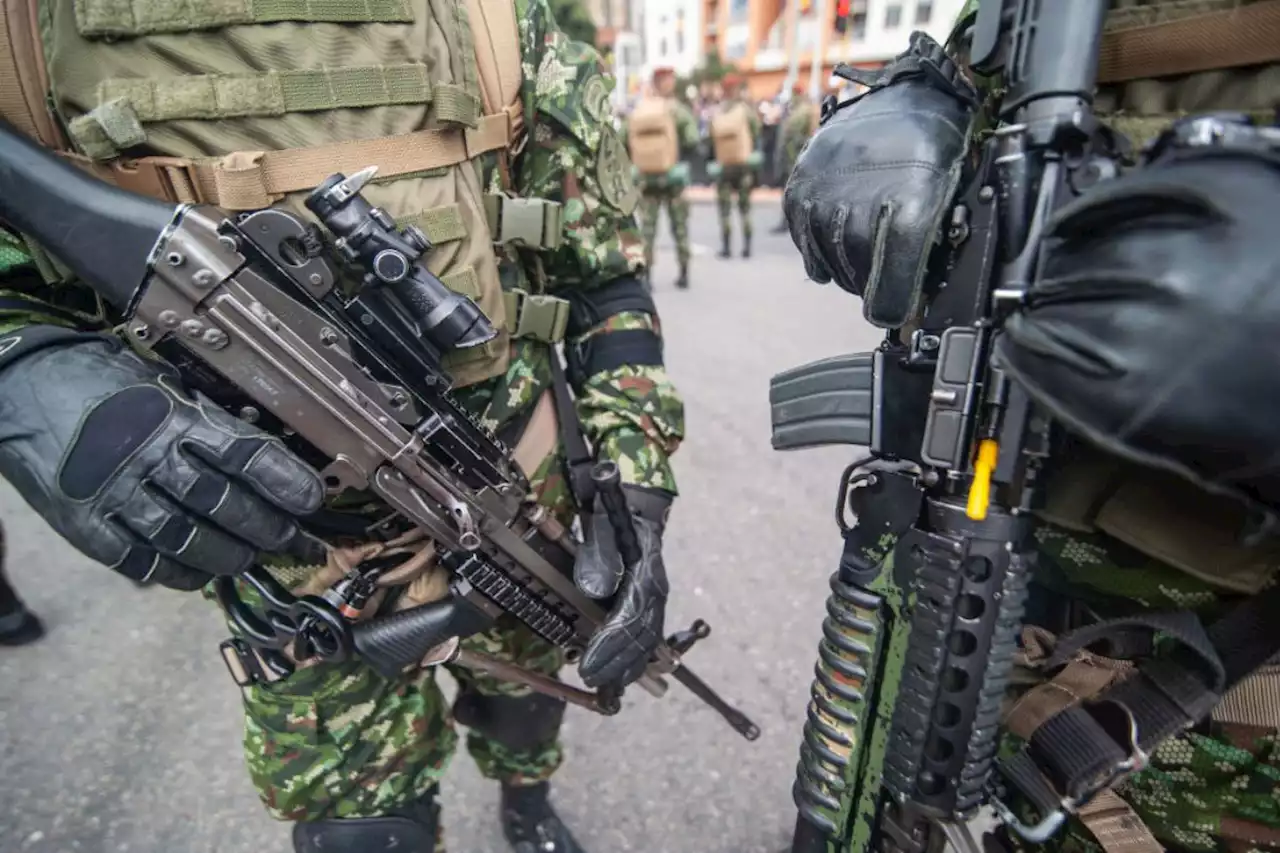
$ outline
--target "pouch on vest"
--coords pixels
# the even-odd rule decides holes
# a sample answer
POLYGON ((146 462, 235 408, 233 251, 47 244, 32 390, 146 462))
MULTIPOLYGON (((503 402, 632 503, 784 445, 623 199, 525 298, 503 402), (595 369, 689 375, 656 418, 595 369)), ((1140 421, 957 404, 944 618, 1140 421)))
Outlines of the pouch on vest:
POLYGON ((1048 522, 1069 530, 1088 533, 1101 532, 1156 560, 1229 593, 1255 594, 1268 584, 1280 566, 1280 538, 1272 537, 1247 545, 1244 538, 1251 517, 1243 503, 1212 494, 1171 473, 1131 464, 1080 441, 1070 447, 1046 483, 1045 504, 1037 514, 1048 522))
POLYGON ((723 166, 745 165, 754 148, 748 111, 749 107, 743 103, 738 103, 716 115, 712 120, 711 129, 715 160, 723 166))
MULTIPOLYGON (((445 366, 461 387, 505 372, 513 335, 532 328, 556 329, 545 317, 510 317, 498 273, 494 242, 553 249, 560 239, 559 205, 534 199, 491 198, 478 167, 485 156, 503 156, 523 139, 521 44, 514 3, 473 0, 377 0, 355 4, 270 3, 188 4, 135 4, 98 0, 52 0, 41 5, 40 54, 51 57, 46 90, 75 151, 66 155, 77 165, 127 189, 178 201, 213 204, 233 212, 280 204, 307 217, 301 199, 329 174, 378 166, 378 180, 364 189, 368 198, 402 224, 419 226, 435 246, 424 260, 445 285, 473 300, 501 334, 481 347, 446 354, 445 366)), ((27 6, 27 0, 9 0, 6 10, 27 6)))
POLYGON ((628 122, 628 140, 632 161, 642 175, 665 175, 679 162, 679 147, 676 123, 671 107, 662 98, 646 98, 637 105, 628 122))
MULTIPOLYGON (((1275 333, 1280 326, 1280 294, 1274 283, 1280 255, 1274 224, 1280 213, 1280 155, 1225 145, 1173 152, 1163 159, 1100 185, 1058 211, 1047 223, 1041 269, 1031 286, 1025 308, 1010 317, 996 347, 999 362, 1036 402, 1073 432, 1116 457, 1175 474, 1221 496, 1220 501, 1243 500, 1262 511, 1280 512, 1280 451, 1274 426, 1280 422, 1280 370, 1276 369, 1275 333)), ((1160 499, 1153 489, 1143 500, 1160 499)))

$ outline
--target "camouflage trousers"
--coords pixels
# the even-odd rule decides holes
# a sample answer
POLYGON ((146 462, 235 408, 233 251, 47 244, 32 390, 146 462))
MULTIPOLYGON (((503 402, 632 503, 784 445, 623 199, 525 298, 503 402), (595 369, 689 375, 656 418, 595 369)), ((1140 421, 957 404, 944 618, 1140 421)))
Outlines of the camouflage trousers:
MULTIPOLYGON (((381 816, 421 798, 441 779, 456 749, 458 738, 450 708, 438 682, 438 669, 418 670, 387 679, 357 660, 302 668, 281 681, 244 690, 245 731, 244 747, 250 778, 272 817, 292 821, 381 816)), ((466 736, 466 748, 484 776, 509 785, 533 785, 552 776, 564 757, 557 733, 531 749, 514 751, 474 730, 466 736)), ((511 618, 503 616, 490 631, 463 640, 463 646, 553 676, 564 664, 562 653, 511 618)), ((530 480, 537 499, 563 519, 571 504, 557 455, 546 460, 530 480)), ((460 690, 491 696, 525 696, 529 689, 454 666, 445 666, 460 690)), ((272 564, 273 574, 298 575, 298 567, 272 564)))
MULTIPOLYGON (((1215 720, 1164 743, 1154 751, 1147 769, 1127 779, 1116 791, 1140 817, 1163 848, 1184 853, 1246 853, 1250 851, 1280 850, 1280 728, 1215 720)), ((1220 596, 1207 583, 1168 566, 1106 536, 1075 533, 1044 525, 1036 531, 1040 554, 1035 595, 1058 599, 1069 598, 1103 608, 1121 599, 1154 610, 1211 608, 1203 618, 1211 622, 1217 612, 1210 603, 1220 596)), ((1084 826, 1074 820, 1046 846, 1019 848, 1080 853, 1102 853, 1103 848, 1084 826)))
POLYGON ((719 218, 723 240, 728 243, 732 236, 732 218, 735 193, 737 197, 737 207, 741 220, 744 241, 750 241, 752 235, 751 214, 751 192, 755 185, 756 176, 753 169, 745 166, 725 166, 716 184, 719 218))
POLYGON ((640 212, 645 249, 646 269, 653 270, 654 251, 661 212, 665 206, 669 217, 671 233, 675 243, 679 267, 683 272, 689 268, 690 250, 688 227, 690 208, 682 187, 672 188, 645 188, 641 193, 640 212))

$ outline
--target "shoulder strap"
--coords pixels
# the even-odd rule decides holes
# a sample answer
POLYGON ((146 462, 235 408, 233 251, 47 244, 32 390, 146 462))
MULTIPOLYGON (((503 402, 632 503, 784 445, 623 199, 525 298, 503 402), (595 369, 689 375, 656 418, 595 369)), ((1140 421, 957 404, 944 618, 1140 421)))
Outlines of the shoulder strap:
POLYGON ((47 100, 49 89, 48 76, 38 30, 37 0, 0 0, 0 115, 22 132, 54 150, 64 150, 67 146, 57 122, 49 110, 47 100))
POLYGON ((519 33, 514 0, 466 0, 474 40, 483 106, 487 116, 506 112, 510 120, 509 145, 514 148, 523 129, 520 89, 523 79, 519 33))

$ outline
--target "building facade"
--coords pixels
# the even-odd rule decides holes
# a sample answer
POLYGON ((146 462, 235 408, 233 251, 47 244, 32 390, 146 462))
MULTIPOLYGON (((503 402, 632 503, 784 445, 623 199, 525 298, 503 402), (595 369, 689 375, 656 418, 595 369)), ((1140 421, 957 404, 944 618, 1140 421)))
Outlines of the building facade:
MULTIPOLYGON (((731 64, 747 77, 752 98, 772 98, 782 90, 794 61, 797 81, 807 86, 814 63, 818 56, 820 87, 824 89, 835 65, 842 62, 869 68, 878 67, 905 48, 910 32, 922 29, 940 40, 946 37, 965 0, 695 0, 701 7, 701 57, 717 51, 723 62, 731 64)), ((659 0, 646 0, 646 6, 656 6, 659 0)))
POLYGON ((644 71, 647 77, 657 67, 670 67, 683 76, 691 73, 703 59, 703 39, 702 0, 643 0, 642 27, 645 57, 644 71))

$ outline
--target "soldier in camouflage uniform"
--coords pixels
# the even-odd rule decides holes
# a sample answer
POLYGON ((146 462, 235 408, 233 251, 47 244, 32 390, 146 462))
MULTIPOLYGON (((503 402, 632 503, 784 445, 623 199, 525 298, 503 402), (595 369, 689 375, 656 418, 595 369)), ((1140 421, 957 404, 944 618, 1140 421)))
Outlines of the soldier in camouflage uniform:
MULTIPOLYGON (((653 576, 636 600, 660 628, 667 587, 660 559, 661 522, 677 488, 669 460, 684 435, 682 402, 664 370, 657 313, 641 282, 644 254, 633 213, 637 197, 624 146, 607 119, 611 83, 592 48, 561 36, 545 0, 514 0, 514 9, 454 0, 367 3, 355 10, 268 10, 153 4, 145 9, 58 0, 46 5, 49 114, 0 103, 7 120, 54 148, 64 128, 81 161, 138 192, 137 175, 172 176, 177 157, 187 178, 276 155, 270 144, 361 146, 366 138, 425 130, 448 142, 494 125, 486 74, 502 78, 504 62, 470 52, 471 28, 508 19, 520 55, 504 132, 523 126, 518 143, 498 136, 477 156, 486 202, 503 211, 503 195, 542 200, 540 227, 508 240, 501 218, 463 229, 456 220, 486 206, 446 205, 416 218, 437 246, 426 258, 447 284, 474 298, 502 331, 493 344, 449 355, 457 396, 489 427, 514 445, 552 381, 553 343, 566 339, 578 413, 597 457, 618 462, 628 500, 642 518, 659 518, 648 561, 653 576), (500 290, 485 291, 485 270, 496 254, 500 290), (474 266, 453 275, 441 271, 470 250, 474 266), (216 159, 230 150, 252 147, 248 160, 216 159), (342 72, 317 88, 295 82, 342 72), (165 61, 174 51, 194 57, 185 64, 165 61), (127 154, 133 164, 126 173, 113 166, 127 154), (422 44, 450 46, 426 57, 422 44), (334 55, 352 64, 334 71, 334 55)), ((25 237, 0 231, 0 332, 6 335, 0 367, 0 397, 12 403, 0 417, 0 471, 71 544, 127 576, 188 590, 262 559, 276 577, 298 589, 322 588, 338 546, 360 547, 370 520, 386 517, 385 506, 344 493, 319 512, 323 489, 316 474, 276 440, 186 391, 162 367, 122 350, 103 305, 25 237), (56 403, 40 390, 59 387, 56 403)), ((467 748, 485 776, 501 783, 503 831, 519 853, 574 853, 581 849, 549 806, 547 781, 564 758, 557 733, 565 705, 506 682, 456 669, 460 697, 451 712, 430 669, 386 679, 358 661, 301 666, 287 679, 246 687, 245 754, 252 780, 273 818, 294 822, 298 850, 364 851, 395 843, 407 853, 442 851, 435 792, 456 745, 455 720, 468 727, 467 748)), ((385 164, 365 193, 403 222, 420 211, 414 192, 460 186, 475 172, 466 161, 432 171, 385 164)), ((503 621, 464 642, 547 674, 563 664, 560 652, 521 627, 503 621)), ((557 449, 529 471, 535 497, 568 524, 575 512, 557 449)), ((587 684, 634 680, 648 652, 634 645, 581 666, 587 684)), ((242 210, 281 200, 296 207, 304 186, 246 201, 215 181, 202 186, 199 199, 242 210)), ((183 199, 182 186, 156 180, 160 196, 183 199)), ((602 568, 579 556, 580 578, 602 568)))
POLYGON ((736 108, 744 108, 748 111, 753 153, 747 163, 735 165, 715 163, 715 176, 719 219, 722 236, 722 248, 718 256, 727 259, 732 257, 732 222, 735 194, 737 198, 736 206, 741 220, 743 241, 742 258, 749 258, 751 253, 752 230, 751 217, 751 193, 757 181, 757 173, 761 160, 757 147, 761 136, 762 126, 760 118, 753 106, 745 100, 746 81, 736 74, 729 74, 722 80, 724 100, 717 109, 718 114, 736 108))
MULTIPOLYGON (((818 122, 819 105, 809 98, 805 87, 798 83, 793 86, 791 100, 781 133, 781 159, 779 165, 779 174, 788 177, 804 145, 816 129, 818 122)), ((787 233, 788 227, 784 215, 771 232, 776 234, 787 233)))
MULTIPOLYGON (((1250 515, 1243 502, 1211 493, 1174 474, 1124 461, 1076 437, 1055 453, 1044 487, 1045 505, 1038 511, 1034 539, 1039 553, 1017 667, 1005 717, 1007 747, 1015 748, 1044 720, 1031 713, 1032 703, 1055 693, 1081 700, 1103 689, 1099 678, 1086 689, 1072 681, 1083 669, 1117 680, 1133 664, 1082 650, 1064 665, 1048 665, 1058 636, 1107 619, 1161 611, 1191 611, 1207 626, 1231 607, 1276 585, 1280 554, 1274 536, 1244 541, 1250 515)), ((1205 723, 1158 746, 1145 768, 1099 794, 1046 843, 1035 845, 1002 830, 987 849, 1050 850, 1071 853, 1157 853, 1241 853, 1280 849, 1280 663, 1274 659, 1226 696, 1205 723)), ((1280 20, 1280 4, 1270 0, 1113 0, 1105 22, 1104 43, 1121 33, 1144 50, 1127 54, 1112 50, 1111 65, 1100 70, 1094 104, 1098 117, 1139 146, 1186 115, 1219 111, 1244 113, 1263 125, 1273 125, 1280 96, 1280 46, 1272 42, 1267 50, 1236 50, 1253 39, 1236 37, 1242 28, 1274 28, 1280 20)), ((803 224, 792 218, 792 232, 798 243, 810 242, 833 223, 803 224)), ((965 47, 958 27, 949 48, 963 62, 965 47)), ((980 90, 998 94, 1000 80, 977 80, 980 90)), ((892 562, 892 540, 881 543, 880 559, 892 562)), ((1066 284, 1094 285, 1084 270, 1066 284)), ((979 0, 968 0, 960 21, 977 11, 979 0)), ((1231 332, 1219 327, 1204 330, 1208 339, 1231 332)), ((1078 351, 1082 363, 1094 357, 1087 344, 1078 351)), ((788 212, 806 202, 788 195, 788 212)), ((1065 257, 1073 249, 1069 243, 1054 250, 1065 257)), ((1179 287, 1200 285, 1189 276, 1179 287)), ((1069 339, 1089 340, 1088 330, 1069 339)), ((823 281, 836 277, 830 267, 823 281)))
POLYGON ((662 208, 666 208, 675 245, 680 273, 675 285, 682 290, 689 286, 688 270, 691 257, 688 231, 689 205, 685 193, 689 180, 689 168, 687 159, 699 144, 698 124, 692 113, 675 95, 676 75, 672 68, 657 68, 653 74, 653 84, 656 96, 666 100, 674 123, 682 161, 664 174, 640 173, 641 202, 639 210, 645 247, 646 267, 652 274, 654 249, 662 208))

